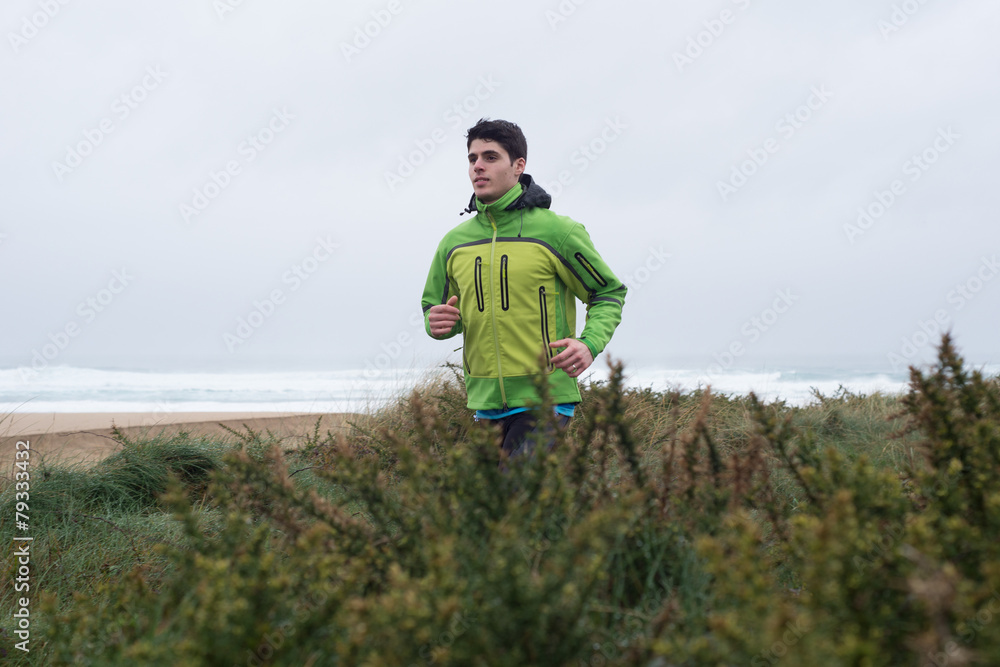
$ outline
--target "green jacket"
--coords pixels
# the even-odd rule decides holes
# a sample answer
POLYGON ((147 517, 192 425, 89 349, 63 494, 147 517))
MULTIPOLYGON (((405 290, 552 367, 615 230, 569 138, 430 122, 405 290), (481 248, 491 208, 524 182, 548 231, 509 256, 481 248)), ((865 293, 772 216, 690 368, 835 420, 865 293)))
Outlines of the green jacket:
MULTIPOLYGON (((462 332, 464 375, 470 409, 504 409, 526 406, 538 400, 533 381, 543 362, 562 350, 549 349, 549 342, 575 336, 577 297, 587 305, 587 320, 579 339, 587 345, 595 358, 606 346, 619 322, 627 289, 610 270, 596 250, 583 225, 548 210, 552 198, 525 173, 519 183, 496 202, 486 206, 474 196, 467 211, 479 213, 450 231, 439 244, 431 265, 422 299, 426 331, 430 334, 428 311, 434 305, 446 303, 451 295, 457 295, 461 319, 444 339, 462 332)), ((580 402, 577 381, 549 364, 546 370, 553 403, 580 402)))

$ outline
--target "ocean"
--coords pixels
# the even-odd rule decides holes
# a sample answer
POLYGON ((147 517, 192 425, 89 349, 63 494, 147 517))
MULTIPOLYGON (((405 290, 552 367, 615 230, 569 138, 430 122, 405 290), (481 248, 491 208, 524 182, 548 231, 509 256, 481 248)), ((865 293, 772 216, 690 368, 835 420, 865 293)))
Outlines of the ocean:
MULTIPOLYGON (((38 371, 22 368, 0 369, 0 416, 13 413, 128 412, 290 412, 317 413, 362 412, 377 408, 401 396, 438 369, 383 371, 360 370, 292 372, 159 372, 51 366, 38 371)), ((730 369, 707 376, 704 369, 662 368, 646 367, 626 373, 628 386, 658 390, 689 389, 710 385, 715 393, 744 394, 753 391, 767 401, 782 400, 791 405, 805 405, 815 400, 814 389, 829 397, 841 387, 858 394, 905 392, 908 384, 908 374, 845 368, 779 369, 730 369)), ((607 379, 607 367, 597 362, 589 373, 590 380, 607 379)))

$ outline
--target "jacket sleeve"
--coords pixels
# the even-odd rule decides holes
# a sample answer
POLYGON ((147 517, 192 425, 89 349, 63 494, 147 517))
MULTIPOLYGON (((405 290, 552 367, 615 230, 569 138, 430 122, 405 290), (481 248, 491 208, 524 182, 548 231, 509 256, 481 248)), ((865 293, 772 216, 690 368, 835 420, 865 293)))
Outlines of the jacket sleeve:
POLYGON ((562 280, 567 284, 576 297, 586 304, 587 315, 585 326, 577 338, 586 344, 595 358, 605 349, 621 319, 627 288, 614 274, 597 251, 583 224, 574 223, 558 250, 564 262, 557 262, 557 272, 562 280))
POLYGON ((449 333, 441 336, 433 336, 430 331, 429 318, 429 311, 432 306, 446 303, 451 296, 455 295, 459 296, 461 306, 461 298, 457 285, 447 274, 447 247, 443 240, 434 255, 425 285, 421 302, 424 318, 425 330, 430 337, 441 340, 453 337, 463 331, 462 320, 458 321, 449 333))

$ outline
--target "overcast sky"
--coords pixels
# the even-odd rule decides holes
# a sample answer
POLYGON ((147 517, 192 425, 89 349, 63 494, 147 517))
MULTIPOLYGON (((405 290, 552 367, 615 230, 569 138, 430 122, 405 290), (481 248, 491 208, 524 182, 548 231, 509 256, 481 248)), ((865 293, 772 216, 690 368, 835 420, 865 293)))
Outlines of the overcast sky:
POLYGON ((997 224, 1000 145, 1000 4, 993 0, 804 2, 749 0, 677 3, 588 1, 481 3, 402 0, 342 3, 296 0, 179 0, 175 2, 4 0, 0 14, 4 38, 0 51, 0 290, 0 367, 67 365, 145 369, 422 367, 446 357, 459 343, 429 340, 419 321, 419 302, 431 255, 470 198, 463 134, 481 116, 515 120, 529 139, 527 170, 554 195, 553 209, 584 223, 606 261, 632 289, 609 353, 637 366, 862 363, 889 371, 926 358, 939 329, 951 328, 970 362, 1000 363, 1000 228, 997 224))

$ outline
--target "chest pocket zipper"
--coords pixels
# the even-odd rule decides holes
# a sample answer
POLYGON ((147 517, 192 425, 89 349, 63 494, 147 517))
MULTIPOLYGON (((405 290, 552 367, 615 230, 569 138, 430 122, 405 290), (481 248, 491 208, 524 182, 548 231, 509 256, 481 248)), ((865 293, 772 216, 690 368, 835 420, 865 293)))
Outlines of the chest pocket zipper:
POLYGON ((554 352, 550 346, 550 335, 548 323, 547 304, 545 286, 539 287, 539 309, 541 320, 541 334, 547 360, 547 369, 551 372, 553 368, 551 361, 554 352))
POLYGON ((500 283, 501 307, 503 311, 508 311, 510 306, 509 299, 508 276, 508 255, 503 255, 501 258, 500 283))
POLYGON ((475 284, 476 297, 477 305, 479 312, 484 312, 485 306, 484 294, 482 278, 482 258, 477 255, 475 262, 474 280, 475 284))

